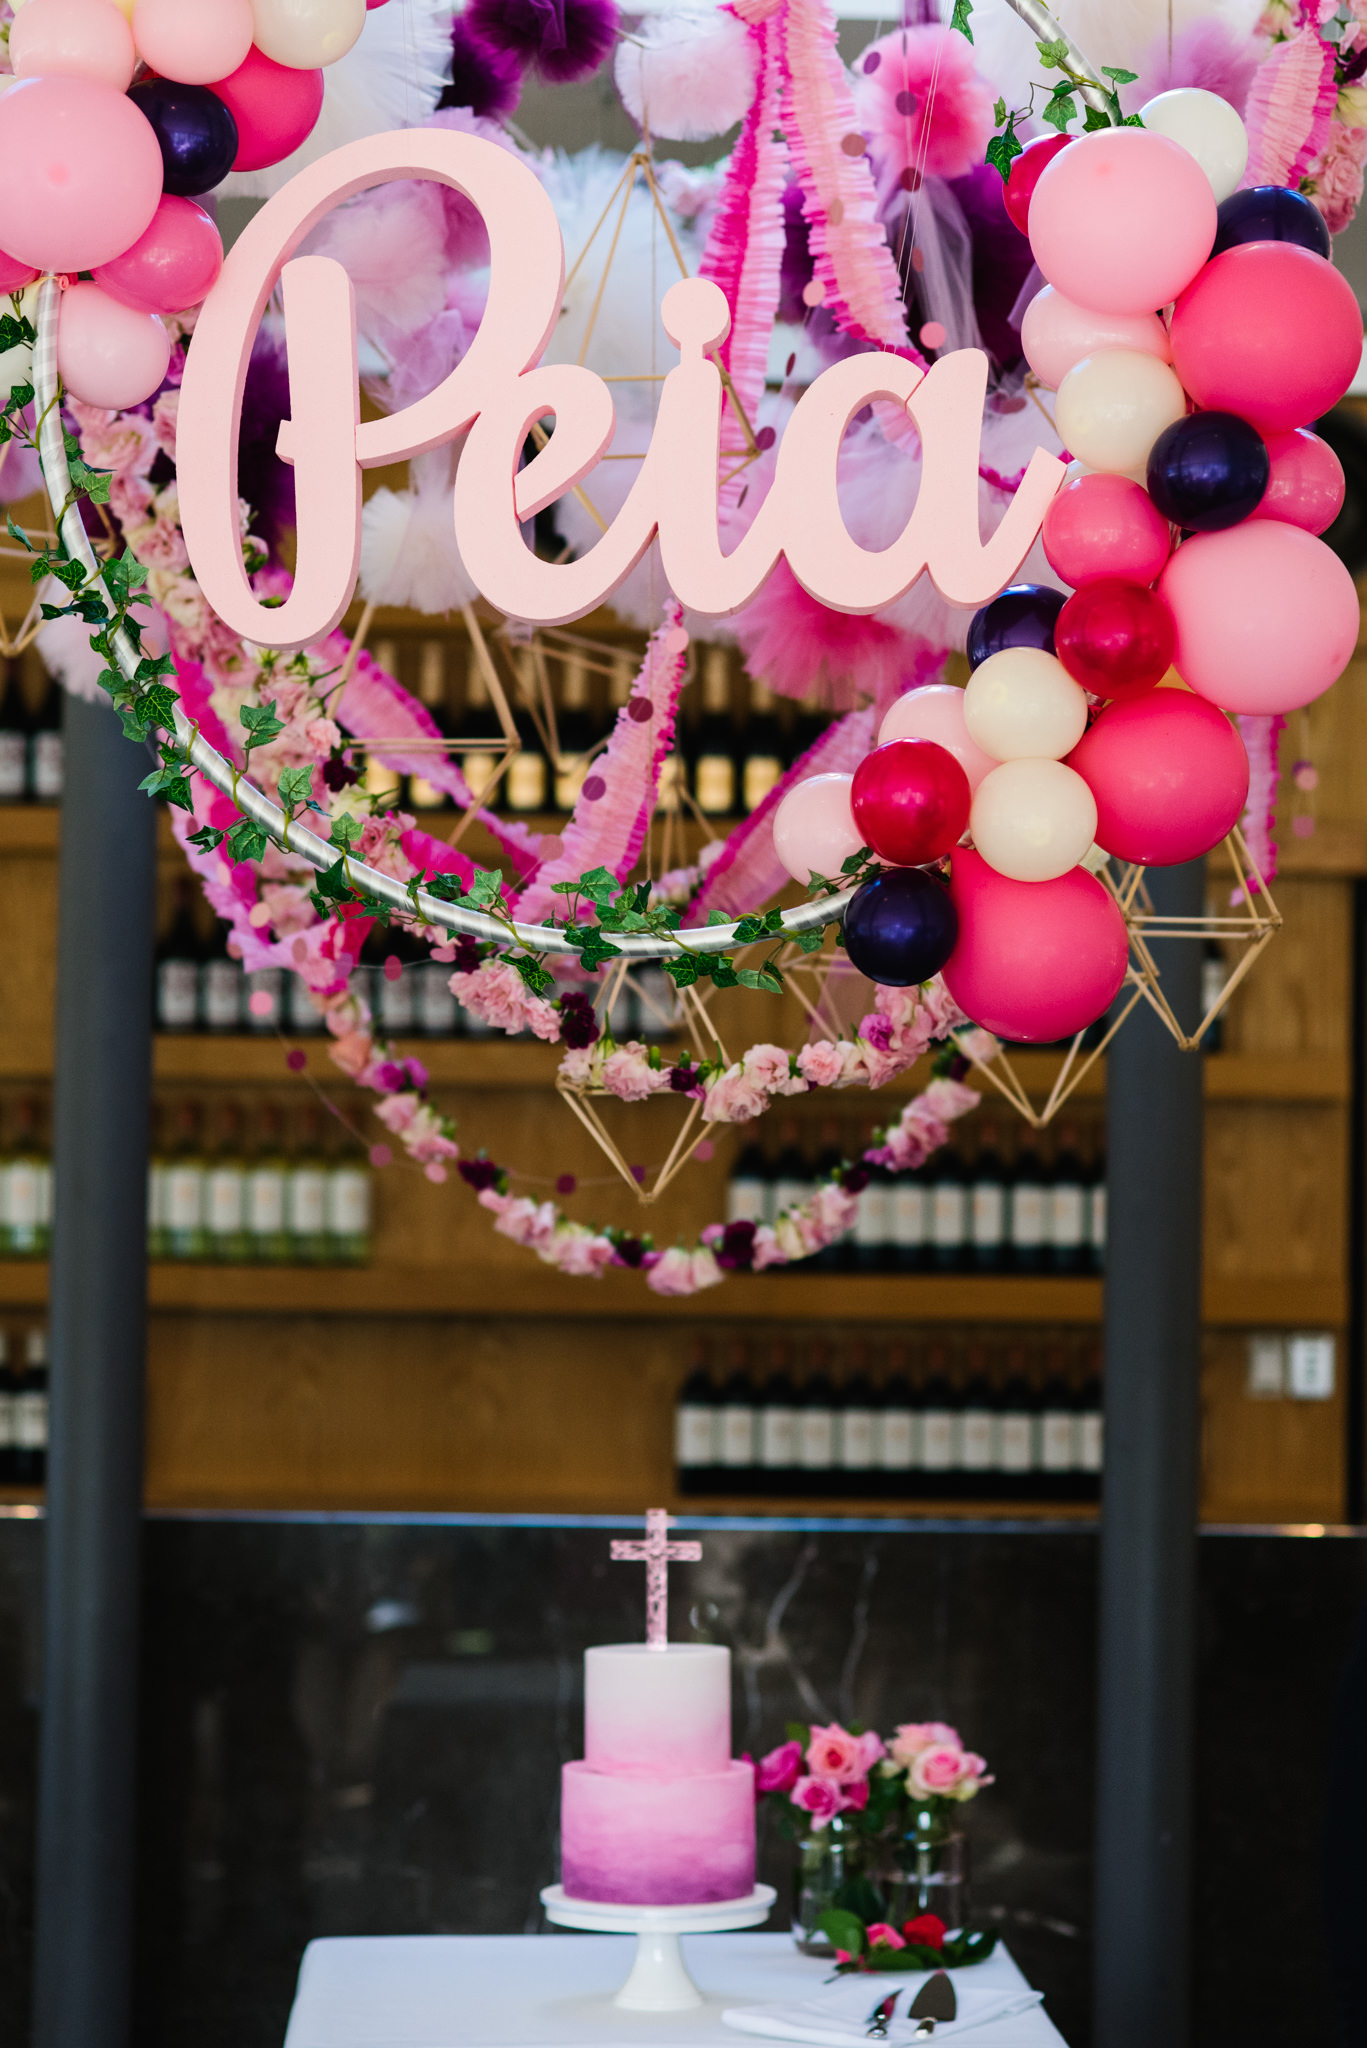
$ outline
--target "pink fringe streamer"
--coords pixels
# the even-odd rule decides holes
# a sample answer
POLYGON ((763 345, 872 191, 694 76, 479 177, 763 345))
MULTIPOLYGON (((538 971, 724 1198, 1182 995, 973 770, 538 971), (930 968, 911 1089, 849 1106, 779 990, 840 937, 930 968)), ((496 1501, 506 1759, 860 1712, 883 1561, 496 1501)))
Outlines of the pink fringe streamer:
MULTIPOLYGON (((1239 714, 1235 720, 1248 756, 1250 772, 1248 801, 1240 826, 1252 859, 1265 881, 1271 882, 1277 874, 1278 848, 1273 836, 1279 779, 1279 739, 1287 721, 1281 714, 1267 715, 1239 714)), ((1241 900, 1238 891, 1232 900, 1241 900)))
MULTIPOLYGON (((775 21, 746 25, 760 55, 756 91, 728 165, 720 200, 698 271, 721 286, 731 310, 732 326, 718 353, 752 425, 764 394, 769 348, 780 295, 780 275, 785 236, 782 197, 787 167, 787 148, 777 131, 782 78, 775 21)), ((729 455, 741 456, 740 433, 729 398, 724 403, 722 431, 724 469, 729 455)), ((719 512, 723 522, 744 491, 744 472, 724 483, 719 493, 719 512)))
POLYGON ((1250 145, 1243 187, 1265 184, 1297 186, 1326 148, 1337 92, 1334 76, 1334 51, 1313 26, 1305 26, 1294 36, 1272 48, 1255 77, 1243 112, 1250 145))
POLYGON ((634 689, 620 711, 606 751, 591 764, 585 791, 598 781, 606 786, 594 799, 582 792, 563 838, 563 853, 543 866, 516 905, 519 921, 537 921, 565 909, 565 898, 551 894, 552 883, 572 880, 602 864, 624 881, 637 863, 653 815, 661 770, 673 746, 677 706, 686 668, 687 637, 682 630, 682 609, 673 598, 667 603, 662 623, 649 641, 634 689), (632 710, 643 702, 649 703, 650 716, 638 719, 632 710))

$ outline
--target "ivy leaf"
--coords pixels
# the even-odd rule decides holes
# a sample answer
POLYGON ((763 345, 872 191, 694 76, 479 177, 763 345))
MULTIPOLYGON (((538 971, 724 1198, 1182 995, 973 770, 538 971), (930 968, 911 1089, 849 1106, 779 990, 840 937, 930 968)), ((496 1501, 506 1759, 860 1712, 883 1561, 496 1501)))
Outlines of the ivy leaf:
POLYGON ((17 346, 26 345, 36 340, 36 332, 25 319, 6 313, 0 319, 0 351, 6 351, 17 346))
POLYGON ((268 834, 252 820, 244 817, 238 820, 227 832, 225 836, 229 851, 234 861, 259 860, 264 855, 268 842, 268 834))
POLYGON ((580 953, 585 969, 591 971, 608 959, 620 957, 620 950, 610 942, 597 926, 588 926, 568 935, 580 953))
POLYGON ((616 876, 602 865, 584 874, 578 881, 578 891, 598 906, 607 906, 618 893, 619 885, 616 876))
POLYGON ((995 127, 1001 127, 1007 122, 1008 112, 1004 99, 999 97, 995 104, 993 115, 993 119, 995 127))
POLYGON ((193 834, 188 835, 188 843, 205 853, 213 852, 221 843, 225 835, 220 829, 206 825, 193 834))
POLYGON ((1113 124, 1108 113, 1087 103, 1084 107, 1084 132, 1089 133, 1110 128, 1113 124))
POLYGON ((715 986, 721 988, 738 986, 740 980, 740 976, 733 964, 724 954, 703 957, 699 964, 701 971, 709 974, 715 986))
POLYGON ((514 967, 525 986, 535 995, 544 996, 554 987, 554 979, 535 957, 528 955, 510 955, 507 962, 514 967))
POLYGON ((1061 90, 1056 87, 1054 93, 1041 111, 1041 118, 1059 132, 1064 133, 1069 125, 1077 116, 1077 107, 1066 81, 1061 90))
POLYGON ((361 822, 349 813, 339 813, 333 818, 329 838, 330 843, 348 852, 361 833, 362 829, 361 822))
POLYGON ((471 901, 485 909, 494 909, 501 906, 503 877, 501 870, 488 870, 476 867, 468 892, 471 901))
POLYGON ((278 782, 278 794, 282 806, 291 817, 297 809, 312 802, 313 764, 304 764, 282 772, 278 782))
POLYGON ((1047 69, 1066 69, 1068 60, 1068 45, 1066 39, 1060 38, 1055 40, 1036 42, 1042 68, 1047 69))
POLYGON ((771 962, 766 962, 758 969, 744 968, 738 969, 738 978, 741 984, 750 988, 775 993, 782 993, 783 987, 782 976, 771 962))
POLYGON ((332 866, 319 872, 312 893, 314 900, 323 904, 347 902, 351 895, 351 886, 345 870, 345 861, 340 857, 332 866))
POLYGON ((954 0, 954 4, 950 28, 962 34, 971 45, 974 41, 970 20, 974 0, 954 0))
POLYGON ((796 944, 802 953, 809 954, 820 950, 824 942, 824 930, 818 927, 789 934, 790 939, 796 944))
POLYGON ((432 876, 425 885, 428 893, 439 900, 448 903, 459 903, 465 899, 465 886, 459 874, 452 872, 442 872, 432 876))
POLYGON ((275 699, 263 706, 242 705, 239 712, 240 723, 249 735, 245 751, 249 754, 254 747, 267 743, 284 730, 284 722, 277 717, 275 699))
POLYGON ((692 954, 684 954, 677 957, 667 958, 663 963, 665 973, 670 977, 676 987, 681 988, 695 985, 699 978, 699 969, 697 959, 692 954))
POLYGON ((1137 81, 1138 74, 1125 69, 1103 65, 1100 68, 1103 74, 1111 79, 1117 86, 1137 81))

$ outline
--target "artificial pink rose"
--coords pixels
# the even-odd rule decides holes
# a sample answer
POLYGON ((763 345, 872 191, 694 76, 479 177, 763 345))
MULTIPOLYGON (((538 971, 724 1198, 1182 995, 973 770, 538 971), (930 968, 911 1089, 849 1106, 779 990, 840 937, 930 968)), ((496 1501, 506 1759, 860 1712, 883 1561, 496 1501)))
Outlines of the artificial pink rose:
MULTIPOLYGON (((558 1069, 560 1078, 570 1085, 580 1087, 591 1085, 594 1078, 595 1060, 601 1041, 593 1046, 569 1049, 565 1054, 558 1069)), ((453 989, 462 977, 453 975, 451 982, 453 989)), ((557 1020, 557 1035, 559 1027, 557 1020)))
POLYGON ((664 1252, 649 1273, 647 1284, 658 1294, 669 1296, 683 1296, 694 1292, 691 1254, 681 1247, 671 1247, 664 1252))
POLYGON ((505 962, 491 961, 468 973, 456 972, 450 977, 449 986, 462 1004, 493 1027, 513 1035, 521 1030, 525 1015, 526 989, 515 969, 505 962))
POLYGON ((526 1021, 535 1036, 544 1042, 555 1042, 559 1036, 560 1021, 559 1014, 550 1002, 541 997, 529 996, 526 1002, 526 1021))
POLYGON ((841 1784, 849 1784, 867 1773, 863 1760, 860 1739, 834 1723, 828 1726, 812 1725, 806 1753, 807 1768, 814 1774, 841 1784))
POLYGON ((158 396, 153 408, 151 426, 159 446, 174 462, 176 454, 176 435, 180 392, 178 388, 163 390, 158 396))
POLYGON ((752 1269, 757 1272, 762 1271, 769 1267, 788 1263, 788 1254, 781 1248, 773 1226, 762 1225, 756 1230, 752 1243, 752 1269))
POLYGON ((870 1730, 864 1732, 858 1739, 864 1769, 866 1773, 872 1770, 873 1766, 887 1756, 888 1752, 883 1740, 875 1731, 870 1730))
POLYGON ((791 1072, 790 1057, 785 1049, 771 1044, 756 1044, 745 1053, 741 1064, 747 1079, 771 1093, 785 1096, 807 1092, 807 1082, 801 1074, 795 1075, 791 1072))
POLYGON ((663 1071, 652 1068, 645 1047, 633 1040, 609 1055, 603 1065, 602 1084, 611 1093, 624 1101, 633 1102, 644 1100, 667 1084, 667 1078, 663 1071))
POLYGON ((792 1803, 809 1815, 814 1829, 824 1828, 844 1807, 846 1802, 841 1787, 831 1780, 816 1776, 803 1776, 796 1781, 789 1795, 792 1803))
POLYGON ((559 1270, 569 1275, 580 1277, 598 1277, 613 1260, 614 1250, 611 1240, 581 1225, 566 1225, 557 1231, 546 1254, 559 1270))
POLYGON ((903 1936, 893 1927, 887 1923, 875 1922, 868 1924, 866 1931, 870 1946, 884 1946, 896 1950, 905 1948, 907 1944, 903 1936))
POLYGON ((341 744, 341 733, 334 720, 327 717, 316 717, 307 721, 304 726, 304 737, 310 749, 320 758, 329 754, 341 744))
POLYGON ((867 1778, 860 1778, 842 1787, 845 1806, 852 1810, 861 1811, 867 1807, 869 1796, 869 1784, 867 1778))
POLYGON ((358 1029, 340 1034, 331 1049, 331 1056, 334 1062, 343 1072, 355 1077, 363 1071, 371 1058, 372 1040, 368 1031, 358 1029))
POLYGON ((1367 128, 1346 126, 1335 120, 1331 125, 1328 145, 1320 164, 1312 175, 1314 188, 1310 196, 1323 215, 1331 234, 1338 234, 1352 222, 1363 193, 1364 165, 1367 161, 1367 128))
POLYGON ((951 1795, 966 1775, 965 1753, 960 1747, 942 1743, 934 1743, 920 1750, 911 1761, 907 1774, 908 1791, 915 1797, 925 1798, 940 1795, 951 1795))
POLYGON ((375 1104, 375 1114, 393 1134, 402 1136, 421 1108, 420 1098, 413 1092, 387 1094, 375 1104))
POLYGON ((838 1047, 829 1040, 819 1040, 802 1047, 797 1056, 799 1070, 813 1087, 833 1087, 838 1081, 843 1068, 838 1047))
POLYGON ((109 504, 111 510, 124 530, 126 538, 147 523, 154 493, 146 478, 132 471, 115 474, 110 487, 109 504))
POLYGON ((80 426, 80 444, 83 457, 90 467, 122 474, 132 471, 145 474, 151 467, 159 450, 152 425, 139 414, 106 412, 72 404, 80 426))
POLYGON ((842 1088, 852 1086, 869 1084, 868 1051, 856 1041, 842 1040, 839 1044, 841 1063, 841 1074, 838 1086, 842 1088))
POLYGON ((799 1262, 823 1247, 817 1234, 815 1241, 810 1241, 804 1226, 802 1210, 781 1212, 773 1227, 773 1235, 776 1248, 785 1262, 799 1262))
POLYGON ((746 1076, 738 1062, 707 1084, 701 1113, 703 1121, 732 1122, 748 1122, 762 1115, 767 1105, 766 1092, 746 1076))
POLYGON ((978 1107, 982 1098, 978 1091, 950 1078, 938 1078, 931 1081, 919 1099, 926 1110, 947 1124, 956 1121, 978 1107))
POLYGON ((921 1751, 935 1745, 963 1748, 960 1738, 954 1727, 938 1722, 899 1724, 887 1751, 893 1761, 901 1765, 909 1764, 921 1751))
POLYGON ((757 1795, 773 1792, 783 1793, 791 1791, 801 1774, 802 1750, 800 1743, 791 1739, 763 1756, 755 1767, 757 1795))
POLYGON ((151 525, 137 529, 136 542, 130 542, 139 560, 147 566, 170 570, 183 570, 188 566, 189 557, 179 525, 172 520, 160 515, 151 525))
POLYGON ((868 1045, 885 1052, 890 1048, 893 1031, 893 1021, 890 1016, 880 1010, 862 1017, 858 1029, 858 1037, 868 1045))
POLYGON ((944 1037, 956 1026, 970 1021, 951 996, 941 977, 937 975, 919 989, 921 1004, 937 1038, 944 1037))

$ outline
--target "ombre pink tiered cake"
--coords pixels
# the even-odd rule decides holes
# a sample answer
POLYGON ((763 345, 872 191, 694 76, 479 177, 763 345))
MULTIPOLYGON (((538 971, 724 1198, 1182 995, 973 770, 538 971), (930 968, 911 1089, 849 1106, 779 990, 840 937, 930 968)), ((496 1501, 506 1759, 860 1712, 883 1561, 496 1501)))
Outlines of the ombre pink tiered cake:
POLYGON ((568 1896, 625 1905, 699 1904, 748 1896, 755 1885, 755 1803, 753 1767, 730 1757, 730 1652, 722 1646, 621 1644, 588 1649, 585 1660, 585 1757, 562 1767, 562 1884, 568 1896))

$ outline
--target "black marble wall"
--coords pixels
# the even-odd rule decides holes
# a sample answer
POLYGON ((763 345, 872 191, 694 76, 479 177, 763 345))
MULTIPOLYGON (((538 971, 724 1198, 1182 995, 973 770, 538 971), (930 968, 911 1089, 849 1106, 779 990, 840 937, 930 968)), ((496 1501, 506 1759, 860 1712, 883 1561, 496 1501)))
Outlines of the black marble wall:
MULTIPOLYGON (((558 1763, 580 1751, 580 1659, 585 1646, 642 1632, 642 1570, 607 1562, 608 1526, 403 1519, 172 1518, 147 1523, 138 2048, 279 2048, 301 1947, 315 1934, 536 1929, 539 1887, 555 1876, 558 1763)), ((735 1656, 735 1747, 759 1753, 791 1718, 950 1719, 989 1758, 999 1782, 970 1809, 978 1917, 997 1921, 1073 2048, 1087 2045, 1095 1536, 1085 1528, 704 1524, 704 1562, 675 1572, 672 1633, 728 1642, 735 1656)), ((1198 1819, 1198 2039, 1209 2048, 1256 2038, 1268 2048, 1332 2040, 1320 1934, 1318 1842, 1331 1692, 1367 1586, 1367 1542, 1211 1535, 1203 1539, 1198 1819)), ((0 1521, 0 2038, 23 2040, 30 1890, 41 1526, 0 1521)), ((787 1893, 783 1849, 769 1843, 762 1873, 787 1893)))

